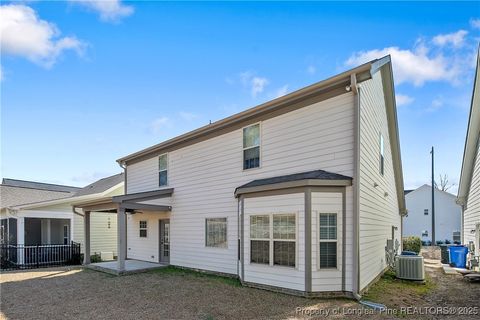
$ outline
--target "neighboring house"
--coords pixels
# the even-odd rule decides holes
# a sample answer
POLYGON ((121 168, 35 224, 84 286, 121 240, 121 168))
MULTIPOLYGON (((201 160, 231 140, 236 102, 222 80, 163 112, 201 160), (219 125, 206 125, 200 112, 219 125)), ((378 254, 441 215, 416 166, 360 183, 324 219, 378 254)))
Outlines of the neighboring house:
MULTIPOLYGON (((5 186, 10 194, 15 194, 18 200, 14 202, 10 201, 3 204, 3 191, 4 185, 2 185, 2 218, 7 216, 12 225, 9 230, 11 239, 10 244, 27 245, 62 244, 68 244, 71 240, 81 244, 81 251, 84 252, 84 228, 83 213, 74 211, 75 204, 79 202, 92 201, 98 201, 104 198, 124 194, 124 175, 122 173, 99 180, 83 188, 64 187, 55 185, 56 188, 71 190, 72 192, 57 194, 51 194, 49 198, 33 197, 30 190, 25 192, 26 188, 17 188, 14 193, 11 186, 5 186)), ((116 235, 117 231, 116 224, 116 215, 111 213, 92 214, 91 230, 91 253, 98 253, 112 260, 116 254, 116 235)), ((43 186, 44 184, 29 182, 23 182, 35 186, 43 186)), ((4 178, 4 182, 10 180, 4 178)))
POLYGON ((68 215, 54 213, 50 215, 42 215, 33 217, 27 216, 22 216, 21 219, 10 214, 11 210, 8 208, 27 203, 45 201, 72 197, 80 188, 68 186, 11 179, 3 179, 0 188, 0 236, 1 244, 9 244, 13 245, 20 244, 34 245, 48 243, 62 244, 66 241, 69 242, 71 238, 69 230, 71 226, 71 211, 68 215), (67 231, 66 237, 64 234, 64 229, 66 225, 67 231))
MULTIPOLYGON (((405 191, 406 207, 408 211, 407 215, 403 220, 403 236, 416 236, 420 237, 422 241, 432 241, 432 204, 431 199, 432 191, 431 186, 426 184, 416 189, 405 191)), ((453 243, 460 243, 461 217, 461 207, 456 202, 456 196, 447 192, 435 189, 435 240, 444 242, 447 240, 453 243)))
POLYGON ((307 295, 315 295, 323 293, 352 295, 362 291, 386 269, 386 241, 401 242, 401 217, 405 212, 402 172, 391 61, 387 56, 240 113, 119 159, 119 164, 125 168, 126 194, 94 206, 81 206, 87 217, 92 210, 117 211, 119 240, 118 272, 125 270, 125 258, 156 262, 238 276, 243 284, 307 295))
POLYGON ((477 53, 477 64, 474 82, 470 113, 467 132, 461 173, 458 192, 457 201, 462 207, 462 243, 467 244, 473 242, 475 245, 475 254, 480 256, 480 72, 479 68, 480 62, 480 57, 477 53))

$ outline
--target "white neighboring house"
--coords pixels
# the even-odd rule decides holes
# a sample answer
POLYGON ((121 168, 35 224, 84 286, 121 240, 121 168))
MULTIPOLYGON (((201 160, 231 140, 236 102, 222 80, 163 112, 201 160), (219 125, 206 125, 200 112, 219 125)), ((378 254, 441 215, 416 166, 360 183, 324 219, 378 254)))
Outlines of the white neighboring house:
POLYGON ((457 198, 457 202, 462 206, 462 244, 475 243, 475 254, 480 256, 480 72, 479 68, 480 64, 480 56, 477 52, 477 62, 471 106, 467 132, 461 173, 457 198))
MULTIPOLYGON (((84 252, 84 227, 83 214, 74 210, 74 205, 79 202, 96 201, 109 197, 124 194, 124 177, 122 173, 101 179, 83 188, 78 188, 45 184, 34 182, 22 182, 22 187, 12 189, 11 185, 2 184, 2 203, 4 193, 16 195, 16 201, 2 204, 1 218, 5 225, 5 239, 11 239, 7 244, 28 245, 67 244, 73 241, 81 244, 81 252, 84 252), (69 193, 51 194, 49 198, 32 196, 32 191, 39 193, 38 189, 27 188, 26 185, 38 188, 53 188, 71 190, 69 193)), ((104 258, 111 259, 116 256, 117 242, 116 215, 111 213, 92 214, 91 227, 91 254, 102 254, 104 258)), ((4 179, 4 183, 6 182, 17 181, 11 179, 4 179)))
POLYGON ((406 213, 391 61, 387 56, 240 113, 119 159, 126 172, 126 194, 96 205, 80 205, 87 216, 93 211, 117 210, 119 242, 117 272, 124 272, 126 258, 203 270, 237 276, 243 284, 306 295, 331 294, 351 295, 361 292, 387 268, 385 248, 388 242, 401 242, 401 215, 406 213))
MULTIPOLYGON (((403 236, 416 236, 420 237, 422 241, 432 241, 432 216, 431 195, 432 189, 430 185, 425 184, 414 190, 409 190, 405 191, 405 195, 406 205, 408 212, 407 216, 403 220, 403 236)), ((460 233, 461 227, 461 208, 456 202, 456 196, 447 192, 435 189, 435 240, 445 242, 446 239, 452 243, 461 243, 460 233)))
POLYGON ((17 216, 12 214, 10 208, 19 205, 27 203, 45 201, 56 199, 72 197, 80 188, 68 186, 27 181, 12 179, 3 179, 0 188, 0 238, 1 244, 13 245, 20 244, 34 245, 52 243, 58 244, 69 243, 71 239, 71 235, 69 231, 72 225, 72 212, 67 209, 67 213, 57 212, 52 212, 48 214, 43 213, 33 217, 27 216, 17 216), (68 230, 65 238, 64 236, 64 228, 68 230))

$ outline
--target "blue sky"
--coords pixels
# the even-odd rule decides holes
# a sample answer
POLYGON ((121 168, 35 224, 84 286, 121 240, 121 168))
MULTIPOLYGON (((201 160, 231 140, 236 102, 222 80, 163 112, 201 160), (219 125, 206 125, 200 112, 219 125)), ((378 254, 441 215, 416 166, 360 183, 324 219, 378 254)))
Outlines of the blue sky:
POLYGON ((433 144, 436 149, 436 172, 447 174, 452 182, 458 183, 471 95, 476 50, 480 37, 480 6, 478 2, 372 3, 273 2, 253 3, 195 3, 67 1, 63 2, 15 2, 2 5, 0 10, 1 46, 1 176, 5 177, 82 186, 104 176, 120 172, 115 159, 133 152, 318 81, 373 58, 391 53, 394 65, 405 187, 414 188, 430 181, 429 150, 433 144))

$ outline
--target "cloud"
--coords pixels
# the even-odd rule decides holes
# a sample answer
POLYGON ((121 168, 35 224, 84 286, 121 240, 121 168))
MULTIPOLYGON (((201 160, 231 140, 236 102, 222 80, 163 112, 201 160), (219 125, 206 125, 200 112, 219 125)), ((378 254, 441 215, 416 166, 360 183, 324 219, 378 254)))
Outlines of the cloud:
POLYGON ((414 101, 414 98, 407 95, 401 94, 396 94, 396 102, 397 106, 401 106, 410 104, 411 103, 414 101))
POLYGON ((288 85, 285 85, 283 86, 278 89, 277 90, 274 95, 274 98, 276 98, 286 95, 288 92, 288 85))
POLYGON ((100 16, 100 20, 107 22, 117 22, 123 18, 130 16, 134 13, 134 6, 124 5, 121 0, 68 0, 74 3, 82 6, 90 10, 97 12, 100 16))
POLYGON ((458 31, 453 33, 445 34, 440 34, 434 37, 433 37, 432 41, 435 45, 440 46, 445 46, 450 44, 454 47, 458 48, 464 45, 466 34, 467 36, 468 32, 464 30, 460 30, 458 31))
POLYGON ((429 107, 426 108, 425 111, 430 112, 434 112, 440 109, 445 103, 444 98, 441 96, 439 96, 432 100, 432 101, 429 107))
POLYGON ((313 75, 316 73, 316 67, 314 65, 310 65, 306 68, 308 69, 306 70, 308 74, 313 75))
POLYGON ((179 114, 180 118, 181 118, 185 121, 191 122, 197 118, 198 118, 198 115, 193 113, 180 111, 179 114))
POLYGON ((470 26, 475 29, 480 29, 480 18, 474 18, 470 19, 470 26))
POLYGON ((60 37, 60 32, 55 24, 40 19, 35 11, 30 7, 23 5, 2 5, 0 8, 0 31, 1 37, 0 42, 2 54, 6 54, 23 57, 46 68, 52 67, 62 53, 67 50, 74 50, 79 56, 83 53, 85 46, 83 42, 74 37, 60 37))
POLYGON ((350 66, 355 66, 387 55, 391 55, 396 84, 407 83, 411 83, 416 86, 422 86, 425 82, 434 81, 444 81, 454 84, 458 84, 461 79, 460 75, 472 69, 471 63, 474 52, 470 43, 464 48, 459 48, 463 45, 465 34, 461 30, 447 35, 439 35, 433 38, 430 42, 423 39, 417 39, 415 46, 411 49, 402 49, 396 46, 366 51, 355 52, 346 60, 345 65, 350 66), (439 44, 452 44, 452 50, 446 50, 439 44))
POLYGON ((240 75, 240 79, 242 83, 244 86, 249 88, 251 92, 252 97, 256 98, 256 96, 264 91, 265 87, 269 84, 269 80, 267 78, 263 77, 256 76, 252 71, 245 71, 247 72, 242 72, 240 75))
POLYGON ((152 122, 150 125, 150 131, 155 134, 159 134, 163 132, 163 130, 167 128, 171 128, 172 126, 171 120, 167 117, 159 117, 152 121, 152 122))

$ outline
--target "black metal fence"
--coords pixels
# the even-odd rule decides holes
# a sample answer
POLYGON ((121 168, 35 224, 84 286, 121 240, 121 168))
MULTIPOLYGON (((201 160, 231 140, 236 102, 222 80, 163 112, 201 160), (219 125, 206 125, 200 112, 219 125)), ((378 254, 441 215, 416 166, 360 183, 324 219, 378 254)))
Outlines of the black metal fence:
POLYGON ((53 266, 72 265, 77 265, 81 264, 80 244, 72 241, 69 245, 0 245, 0 270, 29 269, 53 266))

